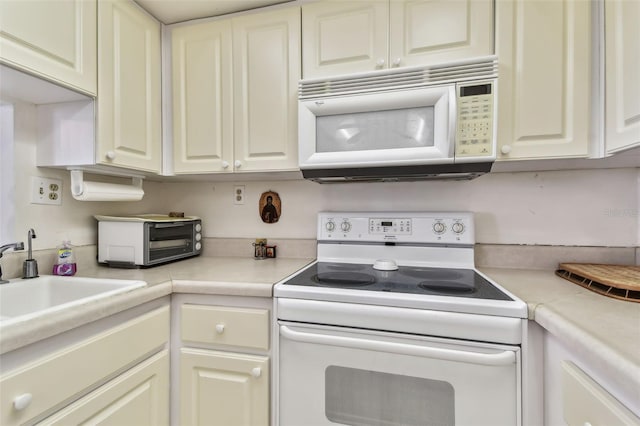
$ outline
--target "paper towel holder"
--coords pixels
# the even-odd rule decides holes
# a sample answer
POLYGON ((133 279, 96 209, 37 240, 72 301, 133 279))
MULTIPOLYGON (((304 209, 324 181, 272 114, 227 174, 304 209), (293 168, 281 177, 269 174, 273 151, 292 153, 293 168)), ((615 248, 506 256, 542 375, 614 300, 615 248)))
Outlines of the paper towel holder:
MULTIPOLYGON (((85 186, 84 175, 84 169, 70 169, 71 185, 71 192, 74 199, 83 200, 82 198, 85 186)), ((137 189, 143 192, 142 189, 142 182, 144 177, 139 175, 129 175, 114 173, 107 173, 110 175, 121 177, 129 178, 133 179, 131 185, 117 184, 110 184, 111 187, 117 187, 137 189)))

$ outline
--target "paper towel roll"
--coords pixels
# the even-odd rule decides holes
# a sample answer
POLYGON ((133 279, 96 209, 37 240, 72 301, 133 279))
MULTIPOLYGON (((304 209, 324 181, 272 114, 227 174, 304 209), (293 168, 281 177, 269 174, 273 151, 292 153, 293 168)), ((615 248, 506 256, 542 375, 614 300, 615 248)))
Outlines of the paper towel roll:
POLYGON ((84 181, 81 186, 81 192, 77 190, 80 188, 72 188, 72 194, 74 199, 82 201, 138 201, 142 199, 144 195, 144 191, 140 186, 97 182, 88 182, 84 181))

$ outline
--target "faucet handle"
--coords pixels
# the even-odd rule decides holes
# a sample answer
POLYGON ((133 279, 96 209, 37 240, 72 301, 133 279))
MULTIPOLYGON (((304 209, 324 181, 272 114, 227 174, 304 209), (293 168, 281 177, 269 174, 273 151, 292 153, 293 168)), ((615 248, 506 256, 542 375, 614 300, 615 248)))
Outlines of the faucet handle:
POLYGON ((24 242, 19 242, 15 244, 15 246, 14 250, 24 250, 24 242))

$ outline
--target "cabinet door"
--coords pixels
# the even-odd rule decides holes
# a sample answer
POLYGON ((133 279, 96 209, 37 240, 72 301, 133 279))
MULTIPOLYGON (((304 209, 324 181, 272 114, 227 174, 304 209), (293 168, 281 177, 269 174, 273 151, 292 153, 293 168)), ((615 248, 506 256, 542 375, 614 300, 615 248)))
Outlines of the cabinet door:
POLYGON ((232 426, 241 425, 248 426, 269 425, 269 366, 267 357, 184 348, 180 352, 180 425, 221 425, 232 426))
POLYGON ((433 64, 493 54, 493 0, 457 1, 430 0, 395 0, 390 2, 390 58, 390 67, 433 64))
POLYGON ((98 9, 99 21, 99 46, 98 63, 100 71, 98 81, 97 125, 98 129, 97 163, 155 172, 159 172, 161 165, 161 88, 160 73, 161 69, 160 26, 158 22, 130 0, 100 0, 98 9))
POLYGON ((174 173, 200 173, 232 171, 233 153, 232 82, 231 24, 230 20, 222 20, 174 28, 171 33, 172 47, 173 139, 174 173))
POLYGON ((96 90, 97 49, 96 44, 97 31, 96 24, 96 0, 29 1, 17 0, 2 0, 0 4, 0 62, 4 63, 95 96, 96 90))
POLYGON ((374 70, 387 67, 388 51, 389 3, 385 1, 350 1, 326 1, 302 5, 302 26, 303 74, 304 79, 374 70))
POLYGON ((583 1, 553 1, 497 0, 496 5, 496 38, 499 63, 498 114, 498 155, 500 160, 509 159, 572 157, 582 157, 587 156, 591 117, 591 3, 583 1))
POLYGON ((234 93, 234 171, 246 171, 293 170, 298 168, 297 145, 298 141, 297 128, 297 85, 300 78, 300 7, 249 15, 233 19, 234 93))
POLYGON ((160 426, 169 424, 169 353, 167 349, 148 359, 42 422, 41 425, 57 425, 88 424, 113 425, 160 426))
POLYGON ((605 128, 606 146, 608 154, 640 145, 640 25, 640 2, 631 0, 622 1, 614 0, 606 0, 605 5, 605 62, 605 89, 606 93, 605 128))

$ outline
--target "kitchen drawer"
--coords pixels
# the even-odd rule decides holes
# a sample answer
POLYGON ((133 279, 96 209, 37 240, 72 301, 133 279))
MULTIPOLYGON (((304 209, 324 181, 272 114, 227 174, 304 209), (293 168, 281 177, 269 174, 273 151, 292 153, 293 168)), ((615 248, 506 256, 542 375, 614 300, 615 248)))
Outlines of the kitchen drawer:
POLYGON ((24 423, 79 395, 87 388, 106 379, 162 346, 169 340, 169 306, 164 306, 148 313, 98 334, 93 337, 55 352, 8 373, 0 378, 0 423, 5 426, 24 423), (17 408, 18 401, 26 402, 21 410, 17 408))
POLYGON ((619 402, 597 383, 574 364, 565 360, 562 364, 563 384, 563 400, 564 418, 569 426, 581 426, 585 425, 598 426, 620 425, 635 426, 640 426, 640 419, 619 402))
POLYGON ((181 308, 181 337, 183 341, 200 343, 252 348, 264 350, 269 350, 269 311, 265 309, 260 309, 183 304, 181 308))

